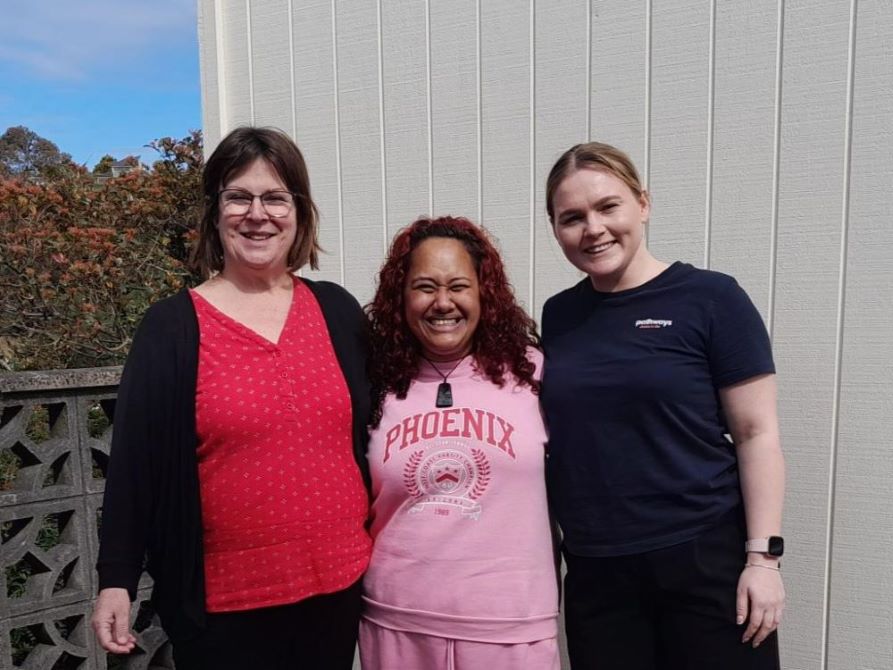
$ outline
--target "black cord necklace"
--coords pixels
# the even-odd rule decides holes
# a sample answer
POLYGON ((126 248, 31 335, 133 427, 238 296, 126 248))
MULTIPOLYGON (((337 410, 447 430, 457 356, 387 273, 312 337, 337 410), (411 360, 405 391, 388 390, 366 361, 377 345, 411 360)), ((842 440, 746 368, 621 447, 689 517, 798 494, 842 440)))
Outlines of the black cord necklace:
POLYGON ((451 385, 448 381, 448 377, 454 372, 464 360, 465 356, 460 359, 446 375, 428 358, 423 355, 422 356, 441 377, 443 380, 438 386, 435 405, 437 408, 452 407, 453 401, 451 385))

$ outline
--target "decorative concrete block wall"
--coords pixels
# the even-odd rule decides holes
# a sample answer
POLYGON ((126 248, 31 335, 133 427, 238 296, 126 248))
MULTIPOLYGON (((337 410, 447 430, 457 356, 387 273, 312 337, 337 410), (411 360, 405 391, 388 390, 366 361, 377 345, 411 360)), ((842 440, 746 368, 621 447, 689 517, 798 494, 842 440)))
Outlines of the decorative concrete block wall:
POLYGON ((95 569, 104 483, 120 368, 0 375, 0 546, 0 670, 23 668, 38 670, 103 670, 110 668, 141 670, 172 668, 169 646, 147 602, 151 583, 145 575, 130 617, 138 639, 136 651, 125 657, 109 657, 96 645, 89 621, 96 591, 95 569))

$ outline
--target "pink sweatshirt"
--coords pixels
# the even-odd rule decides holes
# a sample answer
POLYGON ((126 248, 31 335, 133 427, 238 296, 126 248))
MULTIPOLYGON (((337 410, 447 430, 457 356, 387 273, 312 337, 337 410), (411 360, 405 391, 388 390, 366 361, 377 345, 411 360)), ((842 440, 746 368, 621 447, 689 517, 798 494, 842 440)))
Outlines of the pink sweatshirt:
MULTIPOLYGON (((510 374, 501 389, 475 371, 470 356, 448 377, 452 388, 453 408, 435 408, 435 401, 441 378, 425 361, 405 400, 387 397, 380 426, 370 434, 369 457, 373 481, 372 526, 374 545, 370 566, 364 577, 366 619, 391 629, 459 639, 498 643, 522 643, 551 638, 557 635, 558 594, 544 480, 545 431, 537 398, 527 386, 516 386, 510 374)), ((541 375, 542 354, 532 349, 529 354, 541 375)), ((453 364, 438 364, 445 373, 453 364)))

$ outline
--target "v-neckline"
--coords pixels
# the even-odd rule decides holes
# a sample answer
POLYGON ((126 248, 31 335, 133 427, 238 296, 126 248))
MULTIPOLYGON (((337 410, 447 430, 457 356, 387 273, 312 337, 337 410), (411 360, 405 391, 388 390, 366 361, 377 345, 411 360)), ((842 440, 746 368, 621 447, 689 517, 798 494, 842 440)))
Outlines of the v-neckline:
POLYGON ((295 310, 299 280, 292 274, 293 287, 291 299, 285 320, 275 342, 267 338, 241 322, 225 313, 214 305, 206 298, 192 288, 190 292, 199 298, 210 314, 225 326, 255 341, 270 350, 278 350, 288 329, 295 310))

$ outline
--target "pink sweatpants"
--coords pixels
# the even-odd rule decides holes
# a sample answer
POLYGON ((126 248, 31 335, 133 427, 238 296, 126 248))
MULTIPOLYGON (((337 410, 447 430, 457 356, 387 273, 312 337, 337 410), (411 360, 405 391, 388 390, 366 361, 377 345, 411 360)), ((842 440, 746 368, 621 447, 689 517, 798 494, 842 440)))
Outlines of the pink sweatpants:
POLYGON ((505 644, 476 642, 391 630, 361 618, 359 636, 359 645, 362 670, 561 670, 557 638, 553 638, 529 643, 505 644))

